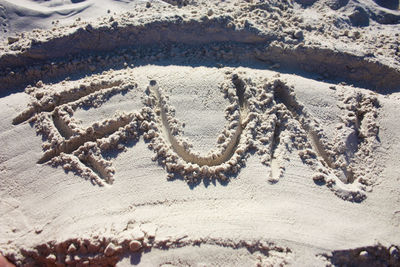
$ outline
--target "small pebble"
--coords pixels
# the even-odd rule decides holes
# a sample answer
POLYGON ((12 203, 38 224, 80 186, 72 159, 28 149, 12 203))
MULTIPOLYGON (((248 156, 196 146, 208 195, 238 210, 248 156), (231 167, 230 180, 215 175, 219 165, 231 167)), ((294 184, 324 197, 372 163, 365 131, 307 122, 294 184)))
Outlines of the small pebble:
POLYGON ((104 252, 107 257, 109 257, 115 254, 116 250, 116 248, 114 244, 110 242, 105 249, 105 251, 104 252))
POLYGON ((54 263, 56 260, 56 256, 53 254, 49 254, 46 258, 47 260, 54 263))
POLYGON ((20 40, 19 39, 18 37, 10 37, 12 36, 8 37, 8 44, 12 44, 20 40))
POLYGON ((77 248, 76 247, 72 242, 68 249, 68 251, 67 249, 68 253, 73 253, 77 251, 77 248))
POLYGON ((364 250, 365 251, 361 251, 359 254, 359 256, 361 259, 365 259, 364 260, 368 258, 369 254, 368 252, 364 250))
POLYGON ((391 247, 390 247, 389 251, 391 258, 398 260, 400 259, 399 253, 398 249, 394 246, 393 246, 391 247))
POLYGON ((142 246, 141 242, 137 241, 138 240, 134 240, 129 243, 129 247, 132 252, 135 252, 139 250, 142 246))
POLYGON ((294 37, 297 39, 303 39, 304 35, 303 36, 303 31, 299 30, 298 30, 294 32, 294 37))

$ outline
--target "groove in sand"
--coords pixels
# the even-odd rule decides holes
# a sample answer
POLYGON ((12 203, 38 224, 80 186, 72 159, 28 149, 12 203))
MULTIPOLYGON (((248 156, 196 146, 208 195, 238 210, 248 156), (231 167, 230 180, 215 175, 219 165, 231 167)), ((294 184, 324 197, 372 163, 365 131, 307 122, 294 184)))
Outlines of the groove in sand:
POLYGON ((130 116, 125 117, 121 117, 106 123, 104 125, 100 124, 97 128, 92 126, 95 130, 91 131, 87 131, 82 135, 78 136, 74 136, 55 148, 49 150, 45 152, 43 156, 39 159, 38 163, 42 164, 59 155, 62 153, 70 154, 71 153, 80 147, 80 146, 89 141, 95 141, 106 136, 115 132, 121 127, 123 127, 130 123, 132 119, 132 114, 128 115, 130 116))
POLYGON ((46 112, 51 112, 58 106, 76 101, 97 91, 104 89, 121 86, 122 81, 114 81, 112 82, 106 82, 99 84, 95 85, 81 86, 80 88, 67 90, 62 92, 58 95, 53 94, 52 98, 54 102, 46 103, 44 105, 36 106, 31 106, 25 110, 13 119, 13 124, 16 125, 21 123, 27 120, 32 117, 35 113, 46 112))
MULTIPOLYGON (((288 110, 292 113, 293 117, 298 121, 306 133, 311 145, 313 149, 317 154, 325 163, 330 169, 335 170, 339 170, 341 171, 346 183, 350 183, 354 181, 352 173, 345 168, 339 168, 335 166, 327 152, 324 148, 317 133, 315 131, 312 126, 302 122, 300 117, 304 115, 301 107, 294 97, 290 95, 287 87, 286 89, 283 85, 279 85, 275 87, 274 96, 276 100, 284 104, 288 110)), ((341 180, 339 176, 340 181, 341 180)))
POLYGON ((160 89, 156 81, 152 80, 149 86, 150 91, 156 96, 157 101, 157 105, 160 110, 160 116, 162 127, 162 131, 166 139, 170 143, 172 148, 177 155, 181 157, 184 161, 201 166, 216 166, 221 164, 229 160, 233 155, 239 143, 243 130, 245 126, 243 122, 246 114, 247 114, 247 104, 244 98, 244 92, 245 90, 244 85, 240 85, 238 81, 236 83, 235 80, 240 80, 236 77, 233 81, 235 85, 237 95, 239 99, 240 111, 240 119, 237 128, 228 145, 222 152, 222 153, 215 157, 209 156, 201 156, 195 155, 189 151, 188 151, 181 145, 173 134, 169 125, 165 108, 162 105, 162 98, 161 94, 160 89))

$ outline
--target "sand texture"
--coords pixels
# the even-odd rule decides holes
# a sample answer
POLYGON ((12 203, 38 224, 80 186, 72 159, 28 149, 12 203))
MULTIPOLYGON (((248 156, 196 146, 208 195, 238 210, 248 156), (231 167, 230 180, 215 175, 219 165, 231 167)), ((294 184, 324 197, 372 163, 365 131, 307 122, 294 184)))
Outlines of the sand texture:
POLYGON ((208 1, 203 0, 165 1, 58 1, 0 0, 0 253, 17 266, 372 266, 400 266, 400 16, 399 1, 360 0, 208 1))

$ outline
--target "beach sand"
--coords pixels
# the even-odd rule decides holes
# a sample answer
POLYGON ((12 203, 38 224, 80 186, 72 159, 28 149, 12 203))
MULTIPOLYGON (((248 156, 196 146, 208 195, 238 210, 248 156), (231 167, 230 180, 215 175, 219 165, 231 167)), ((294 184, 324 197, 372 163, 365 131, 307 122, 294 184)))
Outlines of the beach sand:
POLYGON ((400 13, 398 1, 349 0, 183 1, 56 1, 0 0, 0 253, 17 266, 284 266, 400 266, 399 248, 400 244, 400 126, 398 116, 400 112, 400 13))

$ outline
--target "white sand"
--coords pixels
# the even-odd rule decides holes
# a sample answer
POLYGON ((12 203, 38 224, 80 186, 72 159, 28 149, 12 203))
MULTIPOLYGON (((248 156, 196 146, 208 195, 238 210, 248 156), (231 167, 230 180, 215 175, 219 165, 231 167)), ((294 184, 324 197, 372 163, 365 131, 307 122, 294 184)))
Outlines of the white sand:
POLYGON ((2 1, 0 5, 1 43, 0 48, 0 252, 18 266, 86 266, 128 265, 153 266, 300 266, 400 264, 400 197, 399 161, 400 145, 398 115, 400 111, 400 12, 397 1, 342 1, 338 0, 296 1, 184 1, 184 5, 171 5, 179 1, 83 1, 2 1))

